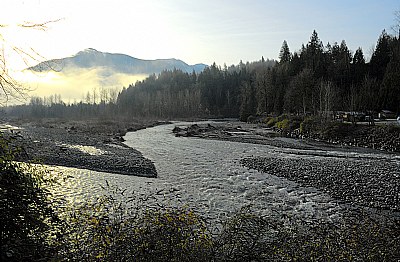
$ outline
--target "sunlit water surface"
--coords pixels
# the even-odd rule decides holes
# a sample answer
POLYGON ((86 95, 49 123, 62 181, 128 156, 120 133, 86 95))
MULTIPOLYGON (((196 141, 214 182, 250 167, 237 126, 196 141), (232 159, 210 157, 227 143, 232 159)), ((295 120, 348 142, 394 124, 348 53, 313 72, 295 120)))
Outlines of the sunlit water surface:
MULTIPOLYGON (((271 175, 242 167, 239 162, 243 157, 262 156, 272 156, 286 158, 308 157, 318 159, 327 154, 326 150, 319 155, 317 150, 313 155, 297 155, 299 150, 279 148, 263 145, 180 137, 176 137, 171 133, 175 125, 190 124, 181 122, 175 124, 159 126, 129 133, 125 136, 126 144, 142 152, 145 157, 150 159, 154 162, 158 172, 158 177, 154 179, 148 178, 113 174, 70 168, 58 167, 61 171, 70 177, 55 191, 56 197, 66 197, 71 204, 85 201, 87 198, 101 196, 104 192, 101 187, 108 183, 126 190, 127 194, 149 194, 168 204, 189 206, 205 216, 216 218, 227 214, 249 204, 262 213, 295 216, 308 220, 321 219, 335 220, 340 214, 343 207, 327 195, 313 188, 307 187, 302 187, 291 181, 271 175)), ((353 157, 360 153, 349 153, 337 151, 330 151, 331 156, 347 154, 353 157)), ((369 157, 386 157, 379 154, 375 156, 364 154, 369 157)))

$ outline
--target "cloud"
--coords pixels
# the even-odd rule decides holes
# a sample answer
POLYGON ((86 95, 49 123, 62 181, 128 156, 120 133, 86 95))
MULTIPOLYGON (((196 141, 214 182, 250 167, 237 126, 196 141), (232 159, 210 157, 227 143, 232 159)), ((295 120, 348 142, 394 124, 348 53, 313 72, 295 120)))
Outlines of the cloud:
POLYGON ((116 73, 111 70, 104 68, 95 68, 91 69, 71 69, 60 72, 53 71, 40 73, 26 70, 15 75, 17 76, 14 77, 30 90, 28 94, 30 96, 46 97, 52 95, 61 95, 62 100, 66 103, 84 100, 88 92, 93 94, 93 90, 106 89, 110 88, 120 90, 128 85, 144 79, 148 76, 146 75, 133 75, 120 73, 116 73))

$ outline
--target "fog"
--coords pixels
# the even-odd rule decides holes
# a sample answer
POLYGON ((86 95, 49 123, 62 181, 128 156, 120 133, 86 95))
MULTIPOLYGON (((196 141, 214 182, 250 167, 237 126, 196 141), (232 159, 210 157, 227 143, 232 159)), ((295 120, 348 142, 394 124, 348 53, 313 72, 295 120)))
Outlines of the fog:
POLYGON ((92 94, 99 91, 101 89, 115 89, 119 91, 124 87, 141 80, 145 79, 148 75, 133 75, 118 73, 106 68, 93 68, 91 69, 74 69, 64 70, 61 72, 54 71, 46 72, 36 72, 25 70, 15 75, 15 77, 29 91, 27 96, 47 97, 51 95, 61 95, 62 100, 67 103, 85 101, 88 92, 92 94))

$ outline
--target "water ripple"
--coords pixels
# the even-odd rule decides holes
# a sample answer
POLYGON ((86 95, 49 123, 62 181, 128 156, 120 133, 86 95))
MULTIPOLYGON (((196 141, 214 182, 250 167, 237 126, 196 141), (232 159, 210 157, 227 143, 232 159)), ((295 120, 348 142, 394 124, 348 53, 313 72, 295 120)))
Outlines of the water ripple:
MULTIPOLYGON (((327 219, 336 218, 343 208, 327 195, 313 188, 302 187, 292 181, 254 170, 249 170, 239 164, 240 159, 247 157, 260 156, 272 156, 290 158, 306 157, 317 158, 326 157, 327 153, 331 157, 338 157, 349 156, 344 152, 325 152, 319 156, 318 154, 309 154, 300 150, 276 148, 270 146, 180 137, 176 137, 171 133, 175 124, 158 126, 130 133, 125 135, 126 144, 140 151, 146 157, 154 162, 158 172, 158 178, 154 179, 105 173, 69 168, 59 168, 72 176, 65 185, 58 189, 58 194, 67 196, 74 201, 82 201, 83 196, 102 194, 100 185, 104 185, 106 180, 131 192, 150 194, 164 199, 171 203, 184 203, 193 207, 198 211, 210 217, 216 217, 239 209, 244 205, 250 204, 262 212, 267 213, 276 213, 300 217, 308 219, 327 219)), ((376 157, 367 155, 356 155, 356 157, 376 157)), ((353 158, 355 153, 350 153, 353 158)))

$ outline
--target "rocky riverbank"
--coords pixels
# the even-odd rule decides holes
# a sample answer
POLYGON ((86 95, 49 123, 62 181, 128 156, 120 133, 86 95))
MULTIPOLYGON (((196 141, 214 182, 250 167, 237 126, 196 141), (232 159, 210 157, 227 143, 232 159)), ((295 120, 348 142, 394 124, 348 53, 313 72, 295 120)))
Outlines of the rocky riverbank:
POLYGON ((127 146, 123 142, 123 136, 128 131, 133 131, 137 130, 158 124, 158 122, 125 122, 103 121, 94 120, 92 121, 69 121, 65 122, 59 121, 48 121, 12 123, 22 129, 17 130, 21 135, 23 139, 17 139, 17 144, 25 149, 26 154, 22 154, 19 160, 24 161, 28 160, 49 165, 55 165, 85 169, 96 171, 138 176, 153 177, 157 177, 157 172, 153 163, 149 160, 143 157, 139 151, 127 146))
POLYGON ((284 177, 288 179, 296 182, 303 186, 308 186, 317 188, 327 193, 340 201, 350 204, 356 204, 362 206, 375 208, 379 210, 384 209, 400 212, 400 172, 398 163, 380 159, 358 159, 329 157, 316 159, 308 156, 300 156, 298 155, 292 158, 264 157, 246 158, 241 160, 241 164, 247 167, 280 177, 284 177))
POLYGON ((282 148, 287 152, 293 152, 292 157, 284 158, 273 154, 269 157, 256 157, 242 159, 241 164, 248 168, 258 170, 273 175, 286 178, 307 187, 312 187, 322 190, 339 201, 352 205, 357 205, 378 210, 387 210, 394 211, 399 217, 400 207, 400 183, 399 154, 366 148, 356 147, 349 145, 320 142, 310 139, 297 139, 282 137, 271 129, 258 128, 257 125, 242 123, 225 123, 221 122, 204 125, 193 125, 185 127, 176 127, 173 132, 178 136, 194 137, 250 143, 263 144, 274 147, 277 152, 282 148), (365 157, 352 157, 350 152, 361 153, 365 157), (383 157, 374 157, 377 153, 383 157))
MULTIPOLYGON (((270 128, 264 128, 260 127, 256 124, 252 124, 240 122, 226 122, 223 121, 219 122, 215 122, 211 124, 204 125, 199 125, 195 124, 187 126, 177 126, 172 130, 176 137, 194 137, 208 139, 222 140, 235 142, 259 144, 268 145, 280 148, 288 148, 304 150, 314 150, 332 147, 329 143, 316 141, 311 139, 293 139, 282 136, 280 132, 270 128)), ((348 147, 343 147, 343 149, 350 148, 348 147)), ((332 146, 337 147, 337 144, 332 146)))
POLYGON ((383 151, 400 153, 400 127, 394 124, 382 124, 378 123, 372 126, 363 124, 353 125, 349 123, 342 123, 332 122, 324 124, 318 123, 315 121, 309 121, 304 126, 304 131, 301 135, 301 137, 323 141, 332 144, 347 146, 377 149, 383 151))

